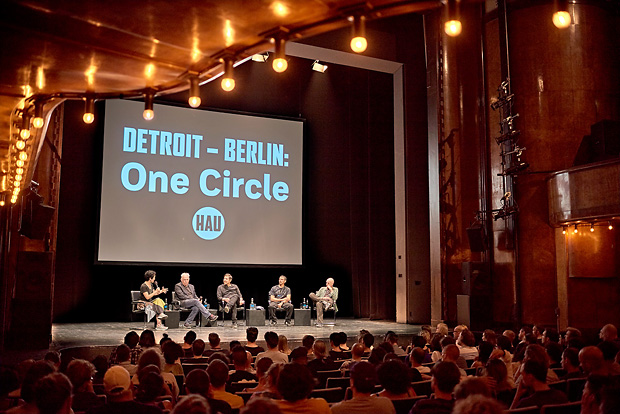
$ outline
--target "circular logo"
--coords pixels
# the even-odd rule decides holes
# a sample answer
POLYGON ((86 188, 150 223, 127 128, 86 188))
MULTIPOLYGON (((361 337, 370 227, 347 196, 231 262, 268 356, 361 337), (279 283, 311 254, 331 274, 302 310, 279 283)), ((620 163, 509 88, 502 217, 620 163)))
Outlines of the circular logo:
POLYGON ((221 235, 225 226, 225 221, 223 215, 216 209, 212 207, 203 207, 195 213, 192 219, 192 227, 197 236, 205 240, 211 240, 215 239, 221 235))

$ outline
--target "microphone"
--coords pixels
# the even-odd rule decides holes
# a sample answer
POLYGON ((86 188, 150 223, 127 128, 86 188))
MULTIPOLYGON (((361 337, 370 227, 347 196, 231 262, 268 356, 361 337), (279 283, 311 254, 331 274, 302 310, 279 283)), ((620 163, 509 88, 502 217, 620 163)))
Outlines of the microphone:
POLYGON ((158 286, 157 281, 154 281, 154 285, 155 289, 158 289, 158 286))

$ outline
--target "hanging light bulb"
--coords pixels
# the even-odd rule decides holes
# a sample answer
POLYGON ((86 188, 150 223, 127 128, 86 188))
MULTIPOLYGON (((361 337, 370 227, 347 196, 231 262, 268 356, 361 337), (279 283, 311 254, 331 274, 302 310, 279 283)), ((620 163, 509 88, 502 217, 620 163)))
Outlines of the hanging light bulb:
POLYGON ((20 174, 16 174, 15 179, 18 183, 19 182, 22 180, 23 176, 20 174))
POLYGON ((35 101, 34 108, 34 112, 33 127, 37 128, 37 129, 41 128, 44 124, 43 113, 43 102, 39 100, 35 101))
POLYGON ((288 63, 285 58, 285 39, 281 38, 275 38, 275 58, 273 61, 272 66, 274 70, 279 73, 285 72, 288 66, 288 63))
POLYGON ((145 94, 145 108, 143 112, 143 118, 146 120, 151 120, 154 118, 153 101, 154 96, 152 92, 149 92, 145 94))
POLYGON ((83 116, 83 122, 87 124, 91 124, 94 120, 94 99, 91 97, 86 97, 85 100, 85 108, 83 116))
POLYGON ((189 103, 190 107, 195 108, 200 107, 201 102, 198 77, 190 77, 190 83, 188 103, 189 103))
POLYGON ((15 145, 15 147, 19 150, 23 150, 25 147, 25 141, 21 140, 18 140, 15 145))
POLYGON ((23 168, 16 168, 15 172, 17 172, 15 173, 19 175, 23 174, 24 171, 23 168))
POLYGON ((594 223, 591 223, 590 230, 590 232, 594 232, 594 223))
POLYGON ((25 152, 23 151, 19 153, 19 160, 24 161, 26 161, 28 158, 28 154, 25 152))
POLYGON ((233 63, 234 59, 230 58, 224 58, 223 62, 224 66, 224 73, 223 78, 221 82, 221 86, 224 91, 228 92, 232 91, 235 87, 235 81, 233 77, 233 63))
POLYGON ((25 164, 23 160, 19 159, 16 162, 16 166, 21 168, 24 167, 25 164))
POLYGON ((553 24, 558 28, 561 29, 569 27, 571 23, 571 17, 568 11, 568 0, 556 0, 556 6, 555 11, 552 17, 553 24))
POLYGON ((576 223, 574 226, 574 232, 575 234, 578 233, 578 226, 576 223))
POLYGON ((611 221, 609 221, 608 224, 608 228, 609 230, 613 230, 613 226, 611 221))
POLYGON ((353 16, 353 36, 350 43, 351 50, 357 53, 363 53, 367 48, 367 40, 365 36, 365 16, 353 16))
POLYGON ((567 226, 563 226, 562 234, 566 234, 567 228, 567 226))
POLYGON ((20 133, 20 137, 25 140, 29 138, 30 136, 30 117, 28 113, 28 109, 26 108, 25 107, 22 113, 22 123, 20 133))
POLYGON ((444 30, 447 35, 453 37, 459 36, 462 30, 462 25, 459 18, 458 7, 456 0, 447 0, 448 18, 444 25, 444 30))

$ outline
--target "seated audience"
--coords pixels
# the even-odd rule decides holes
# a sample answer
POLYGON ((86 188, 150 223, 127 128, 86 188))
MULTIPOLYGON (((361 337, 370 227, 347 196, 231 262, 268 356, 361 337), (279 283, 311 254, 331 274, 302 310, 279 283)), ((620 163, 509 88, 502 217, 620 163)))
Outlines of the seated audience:
POLYGON ((329 355, 332 360, 342 360, 350 358, 351 356, 350 352, 344 351, 341 347, 342 336, 337 332, 333 332, 329 338, 331 350, 329 351, 329 355))
POLYGON ((210 408, 206 400, 202 395, 193 394, 185 397, 178 403, 171 412, 171 414, 209 414, 213 412, 210 408))
POLYGON ((449 332, 449 329, 447 324, 443 323, 438 323, 436 326, 436 328, 435 333, 439 334, 443 337, 447 336, 449 332))
POLYGON ((292 363, 296 363, 304 365, 307 365, 308 361, 307 350, 305 347, 301 346, 296 348, 291 352, 290 357, 292 363))
POLYGON ((260 353, 265 351, 263 347, 259 346, 256 342, 258 337, 258 329, 255 327, 248 327, 246 330, 246 337, 247 341, 245 347, 246 351, 250 352, 253 357, 257 356, 260 353))
POLYGON ((341 364, 340 369, 343 373, 343 375, 346 370, 350 370, 351 366, 356 362, 362 361, 362 357, 364 353, 365 346, 361 343, 357 343, 352 347, 351 354, 352 356, 350 360, 346 360, 341 364))
POLYGON ((620 365, 615 362, 615 358, 619 351, 618 346, 614 342, 610 341, 603 341, 596 346, 602 351, 603 357, 603 366, 606 371, 611 375, 620 375, 620 365))
POLYGON ((258 380, 256 375, 250 372, 251 364, 250 360, 248 358, 248 354, 242 346, 236 346, 232 351, 231 356, 234 367, 234 371, 229 374, 229 378, 227 382, 228 387, 232 382, 249 381, 256 381, 258 380))
POLYGON ((268 379, 267 375, 266 375, 273 362, 270 358, 267 357, 262 359, 256 363, 256 375, 258 379, 258 385, 253 388, 247 388, 243 391, 251 391, 256 392, 263 391, 267 389, 267 383, 268 379))
POLYGON ((534 406, 541 407, 548 404, 560 404, 568 402, 567 395, 563 392, 555 389, 551 389, 547 384, 547 366, 543 363, 535 359, 526 359, 523 365, 521 380, 518 385, 511 409, 529 407, 534 406), (532 392, 529 396, 525 396, 528 392, 532 392))
POLYGON ((505 363, 500 359, 490 359, 487 363, 484 369, 485 377, 493 380, 488 382, 488 383, 495 398, 503 404, 507 408, 511 406, 516 390, 514 385, 515 384, 509 381, 507 368, 505 363))
POLYGON ((278 340, 278 351, 279 351, 284 354, 284 355, 289 356, 291 352, 291 350, 288 345, 288 340, 286 336, 284 335, 279 335, 278 340))
POLYGON ((418 377, 417 381, 424 379, 427 375, 430 379, 431 368, 427 366, 422 365, 425 359, 426 353, 422 348, 418 347, 414 347, 411 352, 409 359, 413 373, 412 376, 412 381, 416 381, 418 377), (419 377, 415 374, 416 370, 420 376, 419 377))
POLYGON ((132 377, 132 382, 134 385, 138 385, 141 371, 149 365, 155 365, 159 371, 164 381, 168 385, 167 389, 169 389, 172 395, 173 403, 177 401, 180 391, 175 376, 170 373, 162 373, 161 370, 163 366, 163 358, 157 349, 152 348, 144 351, 143 352, 138 362, 138 374, 132 377))
POLYGON ((375 396, 371 395, 377 380, 377 374, 374 366, 367 362, 364 361, 354 364, 351 370, 351 378, 350 382, 353 396, 352 399, 343 401, 332 406, 332 414, 366 413, 389 414, 395 413, 395 408, 391 401, 383 396, 375 396))
POLYGON ((466 377, 467 375, 464 369, 460 367, 458 363, 460 356, 460 351, 458 347, 454 344, 450 344, 445 346, 442 350, 442 361, 447 362, 454 362, 459 368, 462 377, 466 377))
POLYGON ((240 414, 282 414, 282 412, 278 406, 277 403, 270 399, 262 398, 257 398, 250 400, 240 412, 240 414))
POLYGON ((491 398, 480 395, 472 395, 466 398, 456 401, 452 414, 504 414, 504 409, 498 402, 491 398))
POLYGON ((265 357, 271 358, 274 363, 281 363, 285 364, 288 363, 288 356, 283 354, 278 350, 278 346, 279 338, 276 332, 269 331, 264 334, 264 338, 268 349, 265 351, 258 354, 256 358, 256 362, 265 357))
POLYGON ((96 372, 93 377, 93 384, 103 384, 103 378, 106 372, 108 367, 108 363, 106 355, 99 355, 94 358, 92 362, 95 367, 96 372))
POLYGON ((507 337, 510 340, 511 346, 510 352, 513 353, 514 349, 515 342, 516 336, 515 332, 511 330, 505 330, 502 334, 502 335, 507 337))
POLYGON ((400 357, 404 356, 408 355, 407 354, 404 349, 400 346, 399 346, 398 342, 399 336, 395 333, 391 333, 387 335, 386 336, 386 341, 392 345, 395 354, 400 357))
POLYGON ((41 360, 33 363, 25 374, 20 393, 20 397, 25 403, 7 410, 5 414, 39 414, 35 399, 35 383, 40 379, 55 372, 55 369, 52 364, 45 360, 41 360))
POLYGON ((35 383, 34 391, 35 395, 35 401, 39 414, 74 414, 71 408, 72 404, 72 385, 70 381, 64 374, 55 372, 40 379, 35 383))
POLYGON ((547 341, 545 348, 547 355, 549 359, 549 368, 554 369, 561 368, 561 363, 563 347, 557 342, 547 341))
POLYGON ((243 408, 244 402, 242 397, 226 392, 225 388, 228 377, 229 370, 228 369, 228 365, 222 361, 217 359, 210 362, 207 368, 207 372, 209 376, 212 390, 211 392, 214 399, 221 400, 229 403, 233 410, 243 408))
POLYGON ((217 352, 220 352, 224 354, 228 357, 229 355, 229 350, 226 350, 221 347, 221 339, 217 333, 211 332, 213 333, 209 333, 208 338, 210 349, 204 351, 203 355, 208 357, 212 355, 217 352))
POLYGON ((193 342, 196 340, 197 336, 196 332, 192 330, 191 330, 186 333, 184 337, 184 341, 182 345, 182 347, 184 351, 184 356, 187 357, 192 357, 194 356, 193 352, 192 347, 193 342))
POLYGON ((393 360, 382 363, 377 369, 378 382, 385 388, 377 394, 380 396, 385 397, 391 400, 411 398, 417 396, 411 385, 412 381, 410 371, 406 365, 401 360, 393 360))
MULTIPOLYGON (((103 404, 102 400, 98 398, 94 391, 92 380, 95 370, 94 365, 88 361, 81 359, 75 359, 68 364, 66 373, 72 385, 73 393, 73 398, 71 408, 75 411, 85 411, 90 408, 98 406, 103 404)), ((129 356, 129 349, 126 345, 122 344, 127 350, 127 359, 129 356)))
POLYGON ((301 414, 305 413, 312 414, 327 414, 331 413, 328 403, 323 398, 308 398, 314 387, 314 380, 310 371, 306 366, 299 364, 284 364, 278 377, 277 388, 278 392, 282 396, 282 400, 278 400, 279 407, 284 414, 301 414))
POLYGON ((494 350, 494 348, 492 344, 486 341, 481 341, 478 347, 478 356, 474 360, 471 366, 473 368, 480 368, 485 366, 494 350))
MULTIPOLYGON (((281 399, 277 386, 280 373, 284 364, 278 364, 272 363, 267 371, 265 376, 266 380, 264 389, 258 390, 258 386, 252 395, 252 399, 255 398, 281 399)), ((260 387, 260 381, 259 384, 260 387)))
POLYGON ((605 376, 609 374, 604 365, 604 357, 602 351, 598 348, 594 346, 587 346, 580 350, 579 353, 580 368, 585 375, 600 375, 605 376))
POLYGON ((461 332, 456 343, 459 349, 460 355, 466 360, 474 360, 478 355, 478 350, 476 347, 476 341, 473 333, 467 329, 461 330, 461 332))
POLYGON ((590 375, 587 380, 584 387, 581 400, 581 414, 599 414, 600 407, 604 390, 610 386, 612 382, 608 376, 594 375, 590 375))
POLYGON ((579 329, 572 327, 568 327, 565 333, 563 346, 568 347, 573 347, 581 350, 585 345, 582 335, 581 331, 579 329))
POLYGON ((431 386, 435 397, 418 400, 410 412, 412 414, 447 414, 451 413, 454 403, 452 396, 452 392, 461 379, 461 374, 459 369, 454 362, 439 362, 432 368, 431 373, 432 377, 431 382, 431 386))
POLYGON ((55 351, 49 351, 44 355, 44 360, 47 361, 53 365, 56 371, 59 371, 60 366, 61 362, 61 356, 59 352, 55 351))
MULTIPOLYGON (((140 337, 135 331, 130 331, 125 335, 123 344, 129 348, 130 352, 130 364, 136 365, 140 354, 142 350, 139 345, 139 341, 140 337)), ((117 349, 113 350, 109 358, 109 366, 116 365, 120 363, 116 358, 117 349)))
POLYGON ((131 363, 130 358, 131 360, 131 352, 129 347, 125 344, 121 344, 114 350, 115 354, 115 360, 116 362, 112 365, 117 365, 121 366, 127 370, 131 376, 135 375, 137 371, 137 365, 131 363))
POLYGON ((376 366, 383 362, 384 359, 387 354, 387 351, 382 347, 378 346, 372 350, 369 357, 368 358, 368 362, 376 366))
POLYGON ((307 365, 314 377, 317 377, 317 371, 326 371, 338 368, 334 366, 334 362, 327 356, 326 351, 326 346, 324 341, 318 340, 313 343, 313 352, 315 357, 313 360, 309 361, 307 365))
POLYGON ((481 395, 487 397, 491 397, 492 393, 485 379, 478 377, 472 377, 463 378, 456 386, 453 393, 455 400, 459 400, 464 399, 472 395, 481 395))
POLYGON ((197 369, 189 372, 185 380, 185 389, 187 394, 198 394, 206 399, 212 413, 231 414, 232 412, 232 408, 228 402, 216 399, 210 396, 210 391, 211 385, 209 376, 205 370, 197 369))
POLYGON ((560 340, 559 335, 556 329, 552 328, 547 328, 543 331, 541 339, 541 344, 546 347, 549 343, 558 343, 559 345, 560 340))
POLYGON ((308 361, 312 360, 314 358, 313 349, 313 345, 315 340, 314 336, 310 335, 305 335, 302 339, 302 346, 306 348, 307 349, 307 353, 308 361))
POLYGON ((363 343, 365 347, 364 352, 364 356, 367 357, 369 356, 371 352, 374 347, 374 341, 375 341, 374 337, 371 333, 366 331, 362 337, 361 339, 361 343, 363 343))
POLYGON ((157 407, 163 410, 172 410, 172 401, 160 399, 160 397, 167 395, 170 391, 165 384, 161 374, 155 371, 149 371, 151 372, 146 372, 140 376, 140 382, 136 391, 135 400, 139 402, 157 407))
POLYGON ((184 353, 181 345, 173 341, 168 341, 162 346, 162 350, 165 363, 162 369, 162 372, 167 373, 171 373, 174 375, 182 375, 184 374, 182 366, 180 362, 180 358, 184 356, 184 353))
POLYGON ((205 343, 202 339, 195 339, 192 344, 192 348, 193 358, 202 358, 205 351, 206 344, 205 343))
POLYGON ((618 332, 616 327, 612 324, 605 324, 601 329, 599 333, 599 338, 603 341, 608 341, 613 342, 617 345, 620 346, 620 342, 618 338, 618 332))
POLYGON ((575 348, 566 348, 562 354, 561 366, 564 371, 565 375, 560 378, 560 380, 567 380, 573 378, 580 378, 584 377, 584 373, 580 369, 579 355, 579 351, 575 348))
POLYGON ((481 340, 484 341, 491 343, 493 346, 497 346, 497 336, 496 332, 491 329, 484 330, 481 340))

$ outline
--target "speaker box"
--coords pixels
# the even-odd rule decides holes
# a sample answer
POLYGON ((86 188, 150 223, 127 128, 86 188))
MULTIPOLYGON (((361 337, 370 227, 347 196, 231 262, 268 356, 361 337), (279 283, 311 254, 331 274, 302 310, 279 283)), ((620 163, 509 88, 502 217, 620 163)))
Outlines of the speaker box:
POLYGON ((483 262, 463 262, 461 267, 462 283, 462 293, 465 295, 475 296, 486 295, 490 295, 492 292, 492 287, 487 264, 483 262))
POLYGON ((466 229, 467 234, 471 252, 483 252, 487 249, 486 244, 486 238, 484 228, 481 223, 477 223, 466 229))
POLYGON ((20 229, 21 234, 33 240, 40 240, 45 237, 55 210, 55 208, 47 205, 33 203, 29 206, 25 207, 22 217, 22 221, 20 229))
POLYGON ((602 160, 610 158, 616 158, 620 153, 620 122, 608 120, 603 120, 596 123, 591 126, 591 135, 594 155, 596 160, 602 160))
POLYGON ((457 323, 467 325, 472 330, 483 330, 489 327, 492 323, 492 302, 490 296, 479 296, 457 295, 457 323))

